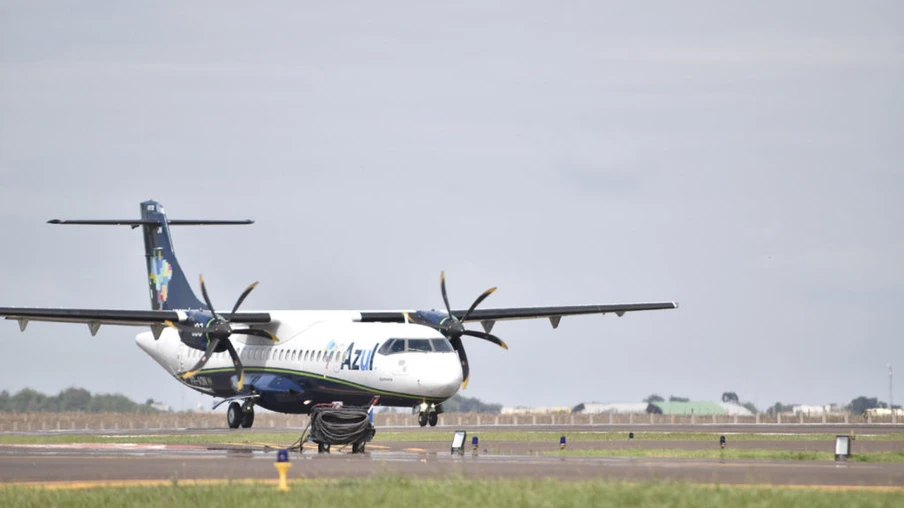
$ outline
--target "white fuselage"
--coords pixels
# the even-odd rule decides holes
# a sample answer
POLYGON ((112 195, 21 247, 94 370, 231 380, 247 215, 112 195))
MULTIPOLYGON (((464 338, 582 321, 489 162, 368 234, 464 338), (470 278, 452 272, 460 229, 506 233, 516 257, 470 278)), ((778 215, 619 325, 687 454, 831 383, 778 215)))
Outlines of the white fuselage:
MULTIPOLYGON (((303 394, 297 399, 306 399, 308 404, 327 402, 324 397, 342 401, 343 394, 356 399, 378 395, 384 405, 406 405, 423 401, 434 402, 445 400, 454 395, 462 384, 462 371, 458 355, 438 331, 426 326, 404 323, 362 323, 358 312, 332 311, 270 311, 275 325, 264 327, 279 338, 279 343, 252 336, 234 334, 232 340, 246 371, 246 383, 254 383, 263 373, 294 380, 315 396, 313 401, 303 394), (410 347, 401 349, 396 343, 386 344, 391 339, 402 340, 410 347), (411 350, 425 346, 427 351, 411 350), (384 346, 395 346, 395 352, 384 346)), ((165 329, 157 341, 149 331, 136 336, 138 345, 183 384, 203 393, 215 396, 229 397, 236 379, 228 352, 215 353, 197 376, 184 380, 178 374, 191 368, 200 358, 202 351, 186 346, 175 329, 165 329), (232 387, 224 385, 225 378, 231 380, 232 387)))

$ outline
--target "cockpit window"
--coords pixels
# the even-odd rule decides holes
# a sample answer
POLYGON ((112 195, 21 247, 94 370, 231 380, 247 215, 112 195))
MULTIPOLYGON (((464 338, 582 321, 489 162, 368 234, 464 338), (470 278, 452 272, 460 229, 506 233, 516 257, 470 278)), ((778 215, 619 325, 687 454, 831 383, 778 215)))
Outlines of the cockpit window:
POLYGON ((452 352, 453 349, 450 343, 445 339, 429 339, 433 347, 434 351, 439 352, 452 352))
POLYGON ((382 344, 377 352, 382 355, 389 355, 406 352, 449 352, 454 351, 450 343, 445 339, 389 339, 382 344))
POLYGON ((407 351, 412 352, 431 352, 432 348, 428 339, 407 339, 407 351))

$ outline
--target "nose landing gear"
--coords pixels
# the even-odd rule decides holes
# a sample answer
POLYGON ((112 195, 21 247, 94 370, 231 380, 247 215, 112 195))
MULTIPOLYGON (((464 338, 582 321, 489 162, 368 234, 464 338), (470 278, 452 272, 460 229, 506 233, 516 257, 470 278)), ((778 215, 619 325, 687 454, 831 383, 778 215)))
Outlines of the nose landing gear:
POLYGON ((431 427, 435 427, 438 422, 438 415, 443 413, 442 404, 429 404, 425 402, 415 407, 415 410, 418 414, 418 422, 421 427, 425 427, 429 424, 431 427))

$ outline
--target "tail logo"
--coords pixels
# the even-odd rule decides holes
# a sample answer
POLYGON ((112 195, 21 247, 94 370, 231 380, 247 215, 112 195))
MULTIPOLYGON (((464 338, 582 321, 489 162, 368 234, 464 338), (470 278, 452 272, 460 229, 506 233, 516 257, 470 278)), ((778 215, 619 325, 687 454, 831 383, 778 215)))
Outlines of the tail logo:
POLYGON ((152 272, 150 276, 155 288, 156 292, 157 303, 161 305, 166 302, 168 289, 168 285, 173 273, 171 265, 158 254, 158 258, 152 260, 152 272))

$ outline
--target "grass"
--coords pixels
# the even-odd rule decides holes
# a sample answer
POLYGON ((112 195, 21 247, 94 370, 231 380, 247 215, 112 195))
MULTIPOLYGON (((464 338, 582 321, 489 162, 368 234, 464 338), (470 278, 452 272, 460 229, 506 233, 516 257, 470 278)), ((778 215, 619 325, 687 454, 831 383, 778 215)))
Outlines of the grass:
MULTIPOLYGON (((548 455, 583 457, 630 457, 653 458, 704 459, 737 459, 760 460, 799 460, 834 461, 834 454, 830 452, 816 451, 758 450, 743 449, 709 450, 657 449, 638 449, 609 449, 561 451, 544 452, 548 455)), ((863 452, 854 454, 851 460, 857 462, 904 462, 904 451, 894 451, 892 452, 863 452)))
MULTIPOLYGON (((158 435, 137 433, 120 435, 92 434, 0 434, 0 444, 61 444, 84 443, 194 444, 201 445, 224 444, 247 444, 251 445, 265 443, 284 446, 293 443, 300 435, 300 431, 266 433, 237 430, 219 434, 200 433, 196 434, 187 433, 158 435)), ((470 434, 479 436, 482 443, 503 442, 542 442, 557 443, 561 433, 549 432, 485 431, 470 434)), ((378 444, 392 442, 440 442, 449 440, 452 432, 422 431, 382 431, 378 428, 374 442, 378 444)), ((725 433, 729 441, 819 441, 834 442, 835 434, 811 434, 725 433)), ((721 433, 701 432, 635 432, 635 439, 639 441, 717 441, 721 433)), ((598 432, 565 432, 569 443, 590 442, 623 441, 627 439, 627 432, 602 431, 598 432)), ((904 441, 904 433, 856 436, 856 440, 873 441, 904 441)))
MULTIPOLYGON (((646 441, 718 441, 720 435, 725 435, 730 441, 829 441, 834 442, 836 434, 820 433, 804 433, 796 434, 774 433, 659 432, 634 432, 635 439, 646 441)), ((567 432, 533 431, 482 431, 470 433, 468 435, 478 435, 481 440, 495 441, 544 442, 557 442, 561 435, 566 435, 569 442, 589 442, 626 441, 628 436, 628 432, 599 431, 567 432)), ((452 432, 385 431, 381 433, 378 428, 377 439, 388 442, 401 441, 448 441, 452 432)), ((855 436, 855 440, 886 441, 904 441, 904 433, 881 434, 855 436)))
POLYGON ((404 508, 438 504, 450 508, 515 507, 569 507, 573 506, 620 507, 664 506, 685 507, 725 506, 814 507, 842 506, 851 507, 888 507, 904 505, 904 490, 794 488, 771 486, 713 486, 666 482, 635 483, 587 481, 568 482, 520 479, 470 480, 461 478, 443 479, 411 479, 394 476, 378 476, 373 478, 330 481, 293 481, 290 493, 280 493, 270 484, 235 482, 229 485, 188 486, 176 484, 152 487, 111 487, 76 490, 56 490, 17 486, 0 486, 0 506, 32 507, 61 506, 81 507, 156 506, 170 508, 208 506, 249 508, 291 506, 356 506, 404 508))

